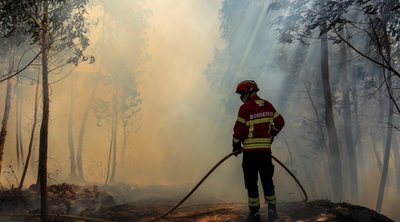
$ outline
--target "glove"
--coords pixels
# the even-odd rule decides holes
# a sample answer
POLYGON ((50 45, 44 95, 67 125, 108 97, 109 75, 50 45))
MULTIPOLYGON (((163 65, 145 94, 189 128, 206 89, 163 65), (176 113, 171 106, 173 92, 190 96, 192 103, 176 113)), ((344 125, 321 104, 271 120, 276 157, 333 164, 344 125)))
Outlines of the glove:
POLYGON ((271 129, 270 132, 270 136, 271 134, 272 138, 276 136, 276 135, 280 132, 274 129, 271 129))
POLYGON ((232 152, 235 152, 234 156, 235 154, 235 156, 239 155, 242 151, 242 147, 241 142, 236 142, 238 143, 232 142, 232 146, 233 148, 232 152))
POLYGON ((272 129, 270 130, 271 140, 271 145, 273 143, 274 139, 274 137, 280 132, 274 129, 272 129))

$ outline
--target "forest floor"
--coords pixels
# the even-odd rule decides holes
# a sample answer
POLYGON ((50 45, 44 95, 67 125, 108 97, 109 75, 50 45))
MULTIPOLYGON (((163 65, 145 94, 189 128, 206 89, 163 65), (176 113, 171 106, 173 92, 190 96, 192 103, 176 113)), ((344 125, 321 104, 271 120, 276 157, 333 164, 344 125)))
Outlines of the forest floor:
MULTIPOLYGON (((123 185, 110 192, 109 189, 93 185, 87 186, 81 186, 64 183, 50 186, 48 190, 48 196, 49 214, 53 215, 51 221, 85 221, 82 217, 101 219, 97 221, 126 221, 149 222, 175 206, 179 200, 172 196, 164 196, 158 195, 158 191, 151 190, 155 195, 146 195, 141 198, 139 194, 145 191, 134 187, 123 185), (139 198, 134 201, 129 201, 121 203, 119 195, 126 196, 133 195, 139 198), (59 215, 70 215, 69 220, 59 215)), ((394 222, 387 217, 367 208, 346 203, 333 203, 327 200, 319 200, 307 202, 281 202, 277 207, 279 219, 275 221, 292 222, 325 221, 329 222, 338 221, 357 221, 368 222, 373 221, 394 222)), ((246 221, 248 211, 246 203, 209 203, 201 201, 197 202, 192 202, 188 205, 184 205, 165 217, 157 221, 194 221, 199 222, 246 221)), ((15 189, 6 189, 0 190, 0 221, 20 221, 27 222, 40 221, 37 216, 40 212, 39 206, 40 200, 37 186, 31 186, 30 188, 19 191, 15 189)), ((266 216, 267 209, 262 205, 261 212, 263 221, 267 221, 266 216)))

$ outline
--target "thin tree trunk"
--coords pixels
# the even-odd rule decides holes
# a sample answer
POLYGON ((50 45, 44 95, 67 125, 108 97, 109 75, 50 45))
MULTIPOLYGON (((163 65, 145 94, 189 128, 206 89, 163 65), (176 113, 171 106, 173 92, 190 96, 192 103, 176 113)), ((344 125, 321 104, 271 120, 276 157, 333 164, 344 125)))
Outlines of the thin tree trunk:
POLYGON ((43 9, 42 32, 41 46, 42 54, 42 76, 43 98, 43 110, 42 121, 40 130, 39 161, 40 188, 41 198, 41 218, 42 222, 47 222, 48 211, 47 194, 47 164, 48 142, 49 106, 49 96, 48 73, 48 60, 49 54, 48 31, 48 23, 49 25, 48 16, 48 0, 43 0, 43 9))
MULTIPOLYGON (((393 102, 389 102, 389 110, 387 122, 388 124, 387 134, 385 148, 385 152, 384 156, 383 165, 379 188, 377 201, 376 206, 376 210, 377 212, 381 212, 384 195, 386 183, 387 178, 389 161, 391 144, 392 140, 393 128, 391 125, 393 122, 393 110, 394 106, 393 102)), ((389 91, 392 91, 392 86, 390 81, 389 84, 389 91)), ((389 81, 391 80, 386 80, 389 81)))
POLYGON ((122 105, 121 110, 121 120, 123 127, 123 133, 121 155, 121 168, 124 168, 125 164, 125 156, 126 150, 127 136, 128 132, 127 131, 128 120, 125 115, 127 111, 127 107, 125 102, 126 100, 126 95, 123 91, 122 105))
POLYGON ((374 153, 375 158, 377 165, 378 170, 381 171, 382 169, 382 161, 379 153, 377 148, 381 146, 377 144, 377 142, 378 140, 375 134, 376 132, 375 128, 374 131, 375 132, 370 132, 370 134, 371 142, 374 153))
MULTIPOLYGON (((393 128, 392 126, 393 122, 393 115, 394 103, 397 102, 393 100, 393 89, 392 80, 390 77, 390 71, 386 77, 386 71, 384 68, 383 72, 385 84, 388 91, 389 96, 391 99, 389 102, 388 118, 387 121, 388 127, 385 147, 385 151, 382 171, 379 189, 377 201, 376 206, 376 211, 381 212, 385 189, 388 171, 390 152, 392 142, 393 128)), ((384 46, 387 56, 387 61, 391 62, 391 51, 389 43, 389 39, 385 31, 384 38, 384 46)))
MULTIPOLYGON (((350 97, 351 83, 348 77, 349 73, 347 63, 348 56, 347 55, 348 50, 344 41, 341 45, 341 51, 340 55, 341 65, 341 86, 342 90, 343 110, 342 114, 343 116, 343 121, 345 144, 347 152, 348 163, 350 183, 351 200, 354 202, 358 202, 358 193, 357 189, 358 185, 357 162, 355 152, 355 148, 353 140, 352 121, 350 97)), ((346 36, 343 29, 341 35, 346 36)))
POLYGON ((117 158, 117 145, 118 119, 118 98, 116 92, 114 95, 114 114, 113 119, 115 119, 116 120, 112 122, 114 123, 113 130, 113 134, 112 138, 114 139, 113 142, 112 167, 110 179, 110 183, 115 183, 116 176, 117 158))
POLYGON ((76 171, 75 152, 74 142, 73 133, 73 112, 74 108, 73 81, 72 77, 71 75, 70 82, 70 104, 69 109, 68 128, 68 141, 70 153, 70 178, 71 180, 75 180, 77 177, 76 171))
MULTIPOLYGON (((35 142, 36 142, 35 138, 35 134, 31 133, 31 136, 30 141, 32 141, 32 145, 29 145, 31 150, 31 158, 30 164, 31 162, 31 168, 34 173, 35 166, 35 162, 37 162, 37 159, 35 159, 39 156, 35 155, 36 153, 36 146, 35 142)), ((35 110, 36 112, 37 113, 39 112, 40 94, 40 90, 38 90, 35 96, 36 99, 37 97, 37 102, 35 99, 35 110)), ((39 66, 38 70, 37 79, 39 86, 36 87, 40 87, 40 76, 41 70, 39 66)), ((37 126, 38 118, 37 114, 36 115, 36 124, 37 126)), ((39 184, 38 180, 37 183, 38 184, 39 184)), ((35 171, 38 172, 38 171, 39 170, 35 171)), ((35 130, 36 132, 36 127, 35 130)))
MULTIPOLYGON (((110 139, 109 150, 108 159, 107 166, 107 170, 105 182, 105 185, 108 185, 110 174, 111 163, 112 155, 113 139, 113 138, 110 139)), ((113 132, 111 133, 113 136, 113 132)), ((113 131, 113 127, 112 130, 113 131)), ((112 124, 113 126, 113 123, 112 124)))
POLYGON ((20 100, 20 88, 19 83, 20 85, 20 80, 19 75, 16 76, 15 93, 15 110, 16 116, 15 120, 16 122, 15 126, 16 133, 15 131, 16 139, 16 149, 17 165, 17 169, 20 170, 21 163, 22 159, 21 154, 21 138, 20 140, 21 134, 21 129, 20 131, 21 125, 20 121, 21 117, 20 100))
MULTIPOLYGON (((363 169, 365 165, 365 149, 364 144, 361 140, 361 133, 362 135, 360 123, 358 116, 359 115, 358 108, 358 99, 357 82, 356 77, 360 71, 359 72, 359 67, 354 67, 352 78, 351 83, 352 81, 352 88, 350 97, 352 98, 354 110, 353 109, 354 116, 353 120, 354 138, 354 144, 356 151, 358 160, 357 162, 359 166, 360 169, 363 169)), ((353 58, 351 52, 350 55, 350 60, 354 59, 353 58)), ((363 175, 360 176, 363 177, 363 175)))
POLYGON ((127 122, 123 122, 123 131, 122 148, 122 153, 121 164, 121 168, 124 168, 125 164, 125 160, 126 148, 128 133, 127 128, 127 122))
MULTIPOLYGON (((371 133, 372 144, 374 144, 373 149, 378 166, 379 171, 381 171, 383 166, 382 160, 381 156, 383 152, 383 148, 384 144, 383 138, 385 137, 384 130, 381 130, 376 127, 376 128, 372 129, 375 131, 371 133)), ((385 116, 386 106, 387 108, 385 101, 386 102, 385 96, 381 94, 377 94, 376 98, 378 103, 378 108, 377 124, 384 122, 385 116)), ((384 75, 382 74, 383 75, 378 75, 377 80, 378 84, 382 83, 386 80, 384 80, 384 75)), ((371 64, 371 68, 375 68, 378 73, 379 71, 374 64, 371 64)), ((383 58, 378 58, 378 54, 376 60, 378 61, 381 59, 383 63, 383 58)), ((378 46, 376 46, 376 50, 379 51, 378 46)))
MULTIPOLYGON (((111 166, 113 151, 114 142, 115 138, 114 139, 115 133, 115 128, 114 128, 116 120, 115 117, 116 110, 114 105, 112 118, 111 131, 111 137, 109 147, 109 151, 107 167, 107 172, 106 176, 105 185, 107 185, 109 181, 110 176, 111 166)), ((115 92, 114 94, 114 100, 115 98, 115 92)), ((114 102, 115 104, 115 99, 114 102)))
POLYGON ((11 79, 8 79, 7 82, 7 86, 5 98, 5 105, 3 115, 1 132, 0 133, 0 179, 1 177, 2 171, 2 167, 4 151, 5 144, 7 132, 7 127, 9 116, 10 111, 11 107, 11 94, 12 88, 11 79))
MULTIPOLYGON (((321 74, 322 82, 325 104, 325 122, 328 134, 329 161, 329 167, 333 190, 334 199, 339 201, 342 197, 343 192, 342 185, 343 187, 342 169, 340 155, 336 130, 333 112, 332 97, 331 89, 330 84, 330 80, 328 58, 328 46, 327 33, 321 35, 321 74)), ((323 29, 323 27, 320 28, 323 29)))
MULTIPOLYGON (((398 137, 393 137, 393 141, 394 157, 395 161, 396 179, 396 185, 398 190, 400 190, 400 157, 399 142, 397 138, 398 137)), ((399 133, 398 131, 397 133, 399 133)))
POLYGON ((18 189, 21 190, 23 186, 29 163, 32 152, 33 142, 34 142, 34 138, 37 122, 38 103, 39 85, 40 85, 39 76, 38 77, 38 78, 36 86, 35 95, 34 112, 32 128, 30 138, 29 144, 28 151, 25 163, 24 168, 20 182, 18 189))

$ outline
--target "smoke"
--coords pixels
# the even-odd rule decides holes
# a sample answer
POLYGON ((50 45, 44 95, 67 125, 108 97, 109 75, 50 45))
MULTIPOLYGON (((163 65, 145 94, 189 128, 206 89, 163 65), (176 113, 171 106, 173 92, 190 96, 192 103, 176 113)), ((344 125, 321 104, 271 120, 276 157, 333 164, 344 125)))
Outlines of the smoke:
MULTIPOLYGON (((277 36, 269 22, 274 15, 264 13, 269 1, 235 2, 243 6, 230 8, 228 2, 210 0, 200 1, 194 0, 108 1, 104 0, 90 8, 89 13, 93 23, 88 54, 96 56, 96 61, 93 65, 82 64, 77 67, 63 80, 51 85, 49 151, 50 183, 60 183, 69 177, 70 158, 67 134, 71 92, 73 99, 73 134, 76 150, 84 114, 88 105, 90 109, 85 132, 83 158, 85 177, 87 181, 101 184, 105 181, 112 125, 113 93, 117 90, 119 102, 123 101, 122 91, 127 85, 136 90, 133 94, 141 101, 129 122, 126 152, 123 157, 121 148, 123 128, 120 120, 118 129, 116 182, 135 184, 140 187, 151 186, 180 187, 179 195, 192 187, 217 162, 231 151, 232 129, 240 102, 233 90, 237 82, 244 79, 255 79, 261 87, 260 96, 271 101, 287 120, 287 126, 274 142, 273 154, 294 170, 312 198, 329 198, 330 192, 326 185, 330 182, 320 178, 326 178, 325 159, 320 157, 321 149, 316 151, 310 144, 320 139, 316 133, 305 131, 307 120, 315 118, 302 85, 303 77, 318 79, 318 46, 279 45, 277 36), (230 23, 222 30, 224 12, 230 23), (91 95, 96 89, 93 103, 89 105, 91 95), (298 67, 292 64, 305 64, 298 67)), ((210 197, 223 201, 246 201, 241 165, 241 157, 232 157, 217 169, 195 194, 193 198, 210 197)), ((366 178, 360 178, 360 204, 374 208, 377 188, 370 182, 370 178, 379 178, 380 173, 373 163, 360 170, 366 178)), ((279 200, 290 201, 303 199, 293 180, 276 164, 275 181, 279 200)), ((26 145, 32 122, 34 85, 26 84, 24 88, 23 121, 23 137, 26 145)), ((10 116, 4 166, 15 166, 15 115, 10 116)), ((395 201, 398 191, 392 181, 385 197, 384 214, 396 210, 387 204, 395 201)), ((57 74, 51 74, 52 81, 58 80, 74 67, 66 67, 57 74)), ((29 173, 28 184, 35 181, 36 173, 33 169, 29 173)), ((365 156, 370 163, 375 159, 370 149, 365 156)), ((317 85, 313 90, 313 95, 320 93, 317 85)), ((315 96, 315 101, 319 106, 321 97, 315 96)), ((9 176, 10 183, 14 183, 13 177, 9 176)), ((37 162, 37 154, 32 161, 37 162)), ((18 167, 13 167, 18 175, 18 167)))

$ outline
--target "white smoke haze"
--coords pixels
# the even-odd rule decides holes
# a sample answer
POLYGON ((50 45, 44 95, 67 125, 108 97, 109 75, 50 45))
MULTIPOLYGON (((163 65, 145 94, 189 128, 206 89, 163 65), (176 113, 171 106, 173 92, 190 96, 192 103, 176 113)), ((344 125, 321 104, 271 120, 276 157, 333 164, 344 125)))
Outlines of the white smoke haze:
MULTIPOLYGON (((103 0, 93 4, 89 11, 90 17, 95 21, 89 36, 91 45, 87 53, 96 57, 95 64, 80 64, 63 80, 52 85, 51 93, 49 137, 49 159, 50 183, 68 182, 70 167, 68 137, 68 118, 70 110, 70 96, 73 92, 73 133, 76 150, 83 117, 93 90, 96 86, 95 103, 89 113, 84 139, 83 160, 86 183, 104 184, 105 180, 111 134, 112 102, 114 90, 121 89, 123 84, 130 85, 136 90, 141 101, 139 110, 129 121, 126 154, 121 153, 123 125, 119 121, 117 147, 117 167, 116 182, 127 183, 140 187, 155 186, 176 187, 182 197, 222 158, 231 152, 232 129, 241 102, 234 92, 237 82, 246 79, 254 79, 260 86, 260 96, 270 101, 285 118, 287 125, 273 143, 273 154, 293 170, 305 187, 311 199, 329 199, 332 194, 327 181, 326 157, 310 146, 311 136, 301 130, 306 121, 315 118, 302 85, 304 78, 319 78, 319 60, 318 43, 306 48, 299 44, 285 45, 279 43, 276 31, 269 23, 275 15, 265 12, 270 1, 254 1, 241 8, 232 9, 233 33, 221 33, 223 0, 134 0, 110 1, 103 0), (298 51, 304 50, 301 55, 304 60, 303 66, 292 67, 298 58, 298 51), (96 118, 94 106, 98 111, 102 102, 108 105, 102 106, 108 113, 98 113, 96 118), (290 78, 297 78, 295 87, 287 83, 290 78), (278 62, 285 59, 288 63, 286 67, 278 62), (223 37, 228 35, 229 42, 223 37)), ((216 170, 194 195, 193 199, 210 197, 211 201, 230 202, 247 202, 242 173, 241 156, 229 159, 216 170)), ((359 204, 374 209, 378 192, 380 175, 372 146, 367 146, 372 138, 366 137, 361 140, 366 148, 363 155, 366 161, 359 166, 359 204)), ((279 201, 301 201, 303 198, 295 183, 281 167, 275 164, 275 185, 279 201)), ((15 109, 13 104, 11 112, 4 156, 3 169, 11 165, 19 178, 22 171, 16 168, 15 133, 15 109)), ((28 146, 29 136, 33 115, 34 85, 25 84, 22 120, 24 147, 28 146)), ((399 191, 393 172, 388 180, 382 213, 394 219, 400 219, 397 211, 399 191)), ((36 170, 29 170, 26 185, 36 182, 36 170)), ((2 185, 15 184, 10 174, 2 177, 2 185)), ((59 79, 73 67, 65 67, 60 74, 51 76, 52 81, 59 79)), ((4 107, 5 84, 1 82, 0 107, 4 107)), ((383 159, 383 144, 379 144, 378 152, 383 159)), ((370 129, 377 126, 362 123, 363 127, 370 129)), ((321 102, 321 94, 315 98, 317 104, 321 102)), ((389 175, 395 166, 390 164, 389 175)), ((346 198, 350 198, 349 191, 345 191, 346 198)), ((336 125, 343 124, 337 118, 336 125)), ((339 131, 339 138, 343 138, 343 133, 339 131)), ((122 101, 122 93, 117 96, 122 101)), ((362 115, 372 115, 369 111, 362 115)), ((32 160, 37 161, 37 153, 32 160)), ((365 103, 366 111, 369 104, 365 103)))

